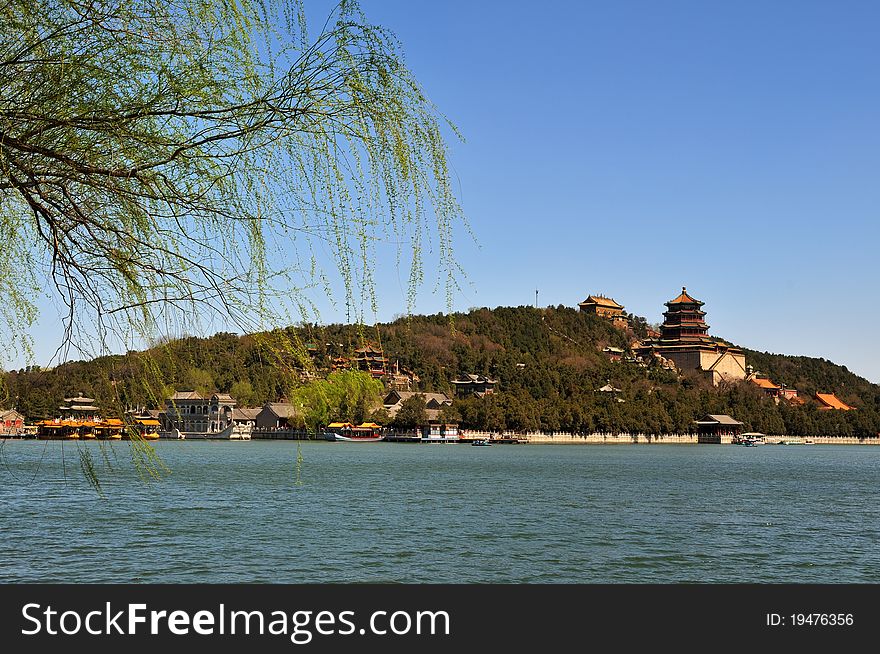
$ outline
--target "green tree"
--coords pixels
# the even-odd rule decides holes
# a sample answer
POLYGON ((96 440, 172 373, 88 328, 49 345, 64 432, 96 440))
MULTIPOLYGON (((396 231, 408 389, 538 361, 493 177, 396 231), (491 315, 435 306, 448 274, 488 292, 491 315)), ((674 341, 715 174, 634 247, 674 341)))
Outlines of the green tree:
POLYGON ((426 424, 428 420, 426 407, 425 396, 418 394, 408 398, 402 402, 401 407, 395 415, 391 423, 393 427, 403 429, 413 429, 426 424))
MULTIPOLYGON (((450 248, 451 223, 461 214, 449 181, 442 119, 402 61, 399 45, 392 33, 369 23, 354 0, 341 0, 320 33, 310 32, 301 3, 294 0, 11 0, 0 5, 0 236, 5 248, 0 264, 0 333, 7 344, 26 351, 41 289, 50 289, 64 306, 65 345, 86 353, 105 353, 111 342, 138 343, 171 329, 197 329, 205 315, 247 331, 284 321, 288 312, 310 313, 306 291, 327 275, 312 254, 319 245, 336 256, 329 270, 339 271, 352 320, 375 306, 370 264, 376 237, 395 232, 395 241, 411 243, 411 297, 423 274, 419 254, 425 240, 436 239, 439 265, 451 295, 455 267, 450 248)), ((297 343, 273 343, 269 351, 282 362, 297 343)))
MULTIPOLYGON (((410 304, 423 275, 420 252, 432 240, 450 304, 455 266, 451 251, 452 224, 461 214, 449 178, 443 129, 448 126, 402 61, 400 46, 393 34, 368 22, 355 0, 341 0, 319 32, 310 31, 301 1, 289 0, 10 0, 0 4, 0 240, 5 250, 0 262, 0 357, 31 356, 33 327, 43 292, 63 308, 59 358, 92 357, 118 348, 158 342, 168 333, 199 332, 209 324, 253 333, 313 313, 309 291, 330 291, 330 274, 337 273, 350 319, 360 321, 377 306, 371 269, 375 243, 392 233, 396 242, 409 244, 398 258, 410 264, 410 304), (316 259, 317 250, 334 253, 329 265, 316 259)), ((206 367, 200 357, 180 362, 144 361, 140 372, 151 379, 120 393, 108 368, 95 391, 107 412, 121 415, 137 390, 158 406, 166 383, 183 381, 187 367, 206 367)), ((304 353, 301 343, 288 334, 261 336, 260 358, 277 371, 265 393, 291 387, 304 353)), ((215 383, 231 386, 234 371, 215 367, 215 383)), ((147 460, 153 451, 141 442, 147 460)))
POLYGON ((369 414, 370 408, 379 406, 381 393, 383 388, 380 382, 372 378, 368 373, 351 370, 333 372, 324 380, 316 380, 299 387, 294 396, 294 403, 303 406, 306 425, 312 430, 335 421, 347 422, 362 422, 369 414))
POLYGON ((232 384, 229 391, 230 395, 236 399, 238 406, 249 406, 254 403, 256 396, 252 384, 247 380, 239 380, 232 384))

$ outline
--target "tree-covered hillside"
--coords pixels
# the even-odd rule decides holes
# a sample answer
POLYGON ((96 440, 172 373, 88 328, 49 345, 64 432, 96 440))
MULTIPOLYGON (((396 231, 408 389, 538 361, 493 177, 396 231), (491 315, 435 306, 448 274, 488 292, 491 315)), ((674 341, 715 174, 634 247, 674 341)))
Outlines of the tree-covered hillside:
POLYGON ((380 346, 392 365, 416 373, 419 379, 416 390, 453 393, 451 380, 463 373, 485 374, 498 381, 495 395, 458 400, 444 413, 469 428, 587 432, 604 431, 667 433, 694 431, 693 421, 708 413, 727 413, 744 422, 746 429, 771 434, 873 436, 880 432, 880 388, 827 360, 746 351, 748 364, 775 381, 798 389, 805 404, 777 403, 749 382, 714 387, 699 373, 670 371, 653 362, 644 367, 635 362, 612 361, 602 352, 606 345, 624 349, 636 338, 600 319, 563 306, 544 309, 525 307, 472 310, 465 314, 415 316, 370 328, 338 325, 289 328, 312 353, 277 351, 271 333, 260 337, 219 334, 209 338, 188 338, 172 341, 143 352, 64 364, 52 370, 24 370, 5 374, 8 404, 14 404, 32 420, 53 416, 63 398, 81 392, 93 395, 105 407, 158 406, 173 389, 231 392, 241 404, 256 405, 292 396, 311 375, 325 376, 335 362, 367 343, 380 346), (810 398, 816 391, 835 393, 857 411, 821 411, 810 398), (607 384, 620 391, 599 392, 607 384))

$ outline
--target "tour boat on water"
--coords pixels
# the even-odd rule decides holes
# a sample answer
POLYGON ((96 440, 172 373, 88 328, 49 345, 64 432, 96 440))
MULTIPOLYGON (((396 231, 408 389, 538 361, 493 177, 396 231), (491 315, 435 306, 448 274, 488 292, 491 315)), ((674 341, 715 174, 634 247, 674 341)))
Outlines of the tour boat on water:
POLYGON ((766 444, 764 434, 756 432, 749 432, 741 435, 739 442, 742 445, 746 447, 752 447, 766 444))
POLYGON ((378 442, 385 439, 381 432, 381 426, 375 423, 363 423, 358 426, 348 423, 340 423, 337 422, 328 424, 323 433, 325 440, 343 442, 378 442))

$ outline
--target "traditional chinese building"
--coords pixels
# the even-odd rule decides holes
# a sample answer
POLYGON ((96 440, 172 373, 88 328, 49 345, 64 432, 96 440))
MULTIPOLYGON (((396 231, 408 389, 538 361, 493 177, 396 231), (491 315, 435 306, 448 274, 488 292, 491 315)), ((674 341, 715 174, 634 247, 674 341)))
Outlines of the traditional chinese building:
POLYGON ((729 444, 742 433, 743 423, 725 414, 708 414, 701 420, 695 421, 698 432, 698 443, 719 444, 729 444))
POLYGON ((767 395, 774 398, 779 398, 781 391, 781 387, 773 383, 770 379, 754 377, 752 377, 748 380, 763 391, 767 395))
POLYGON ((384 356, 382 349, 368 344, 366 347, 355 350, 355 355, 353 359, 357 368, 363 371, 368 372, 375 378, 381 377, 387 374, 387 365, 388 361, 384 356))
POLYGON ((481 375, 471 374, 466 374, 460 376, 451 382, 455 387, 456 393, 456 397, 466 397, 472 395, 479 397, 494 393, 494 389, 497 381, 481 375))
POLYGON ((681 295, 665 303, 666 309, 659 339, 645 339, 639 349, 641 354, 658 354, 674 362, 679 370, 701 370, 710 375, 715 386, 723 380, 743 380, 747 377, 745 355, 741 350, 723 341, 708 334, 709 325, 704 320, 706 313, 702 309, 704 302, 697 300, 687 293, 686 287, 682 287, 681 295))
POLYGON ((847 411, 855 409, 836 397, 834 393, 816 393, 815 398, 819 404, 819 410, 840 410, 847 411))
POLYGON ((584 301, 578 304, 580 311, 604 318, 610 318, 619 317, 623 315, 624 306, 619 304, 613 299, 598 295, 590 295, 584 301))
POLYGON ((9 434, 17 434, 23 430, 24 426, 24 416, 14 409, 10 409, 6 410, 0 409, 0 434, 8 435, 9 434))
POLYGON ((405 401, 411 397, 418 395, 424 397, 426 412, 429 420, 434 421, 438 421, 440 412, 445 408, 452 405, 452 400, 443 393, 434 393, 428 392, 422 393, 406 391, 391 390, 385 397, 383 401, 383 406, 390 418, 394 417, 400 409, 405 401))
POLYGON ((625 329, 630 325, 624 314, 624 307, 611 298, 609 298, 599 295, 591 295, 578 305, 581 311, 611 321, 614 326, 620 329, 625 329))
POLYGON ((286 402, 280 402, 276 403, 268 403, 264 405, 255 418, 255 426, 259 429, 292 429, 300 425, 302 421, 301 415, 302 411, 297 409, 293 404, 286 402))

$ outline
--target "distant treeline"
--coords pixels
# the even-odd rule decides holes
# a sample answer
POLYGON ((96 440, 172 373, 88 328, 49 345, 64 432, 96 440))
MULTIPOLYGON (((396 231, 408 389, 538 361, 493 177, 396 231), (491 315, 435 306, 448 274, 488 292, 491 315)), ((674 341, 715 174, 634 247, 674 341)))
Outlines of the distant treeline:
MULTIPOLYGON (((708 413, 728 414, 743 422, 746 430, 770 434, 874 436, 880 431, 880 387, 824 359, 776 355, 746 350, 747 363, 779 384, 797 388, 806 404, 776 403, 753 384, 737 383, 715 387, 698 372, 675 373, 649 361, 647 367, 624 361, 611 362, 601 351, 606 345, 625 349, 635 337, 600 319, 563 306, 544 309, 526 307, 471 310, 466 314, 415 316, 372 327, 307 325, 285 330, 296 334, 304 345, 302 351, 283 351, 270 334, 240 336, 224 333, 208 338, 185 338, 166 342, 149 350, 65 364, 51 370, 28 369, 6 373, 3 406, 14 405, 31 420, 54 417, 63 398, 82 392, 96 398, 102 407, 119 410, 133 406, 159 406, 174 389, 229 392, 243 405, 256 406, 301 394, 303 371, 326 372, 334 359, 353 355, 353 350, 367 343, 382 346, 391 366, 414 372, 419 379, 416 390, 455 393, 450 380, 463 373, 485 374, 499 381, 495 395, 457 400, 444 416, 467 428, 491 430, 672 433, 693 432, 695 420, 708 413), (834 393, 857 411, 823 411, 810 399, 816 391, 834 393), (621 392, 598 392, 608 382, 621 392)), ((633 317, 638 332, 644 331, 644 320, 633 317)))

